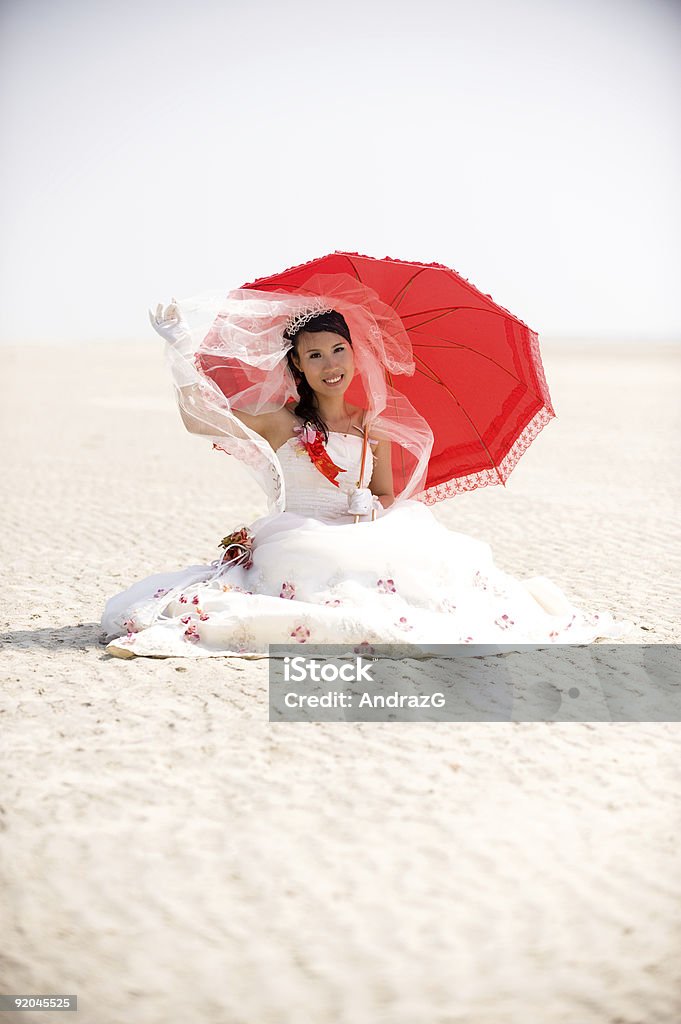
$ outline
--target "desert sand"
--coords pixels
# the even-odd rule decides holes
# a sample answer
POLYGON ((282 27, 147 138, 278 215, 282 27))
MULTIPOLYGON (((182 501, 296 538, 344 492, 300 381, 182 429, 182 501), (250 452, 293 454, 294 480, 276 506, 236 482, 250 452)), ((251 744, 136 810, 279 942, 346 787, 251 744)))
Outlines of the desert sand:
MULTIPOLYGON (((615 1024, 679 1024, 681 1012, 681 725, 671 722, 570 722, 269 724, 266 659, 113 659, 99 644, 99 619, 106 598, 145 575, 214 559, 224 533, 265 513, 264 499, 240 466, 182 427, 156 337, 136 344, 1 349, 4 498, 2 502, 2 767, 0 893, 3 910, 1 993, 77 993, 82 1024, 615 1024)), ((580 606, 608 610, 636 623, 628 643, 679 642, 681 347, 543 344, 545 370, 558 416, 525 454, 506 485, 460 496, 433 509, 443 524, 491 542, 497 564, 518 576, 549 575, 580 606)), ((4 1020, 52 1021, 51 1013, 26 1013, 4 1020)))

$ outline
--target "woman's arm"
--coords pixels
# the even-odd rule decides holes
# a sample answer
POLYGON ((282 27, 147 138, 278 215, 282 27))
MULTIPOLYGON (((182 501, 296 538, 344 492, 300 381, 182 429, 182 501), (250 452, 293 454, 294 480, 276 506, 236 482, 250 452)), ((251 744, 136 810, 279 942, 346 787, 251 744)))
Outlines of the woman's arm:
MULTIPOLYGON (((204 435, 226 435, 230 432, 225 431, 222 419, 217 413, 207 408, 201 396, 200 388, 194 384, 178 387, 178 405, 181 417, 187 430, 192 433, 204 435), (190 409, 196 410, 193 414, 190 409)), ((258 415, 254 415, 231 409, 231 414, 248 427, 270 442, 269 434, 278 413, 265 413, 258 415)))
MULTIPOLYGON (((229 436, 234 432, 224 429, 224 419, 218 411, 209 407, 196 380, 197 372, 194 366, 194 346, 189 328, 180 313, 175 298, 164 311, 162 304, 158 304, 156 312, 149 308, 149 316, 153 329, 167 341, 166 354, 176 386, 176 396, 181 417, 187 430, 192 433, 213 436, 229 436)), ((252 415, 229 408, 230 413, 247 427, 261 436, 271 444, 272 414, 252 415)))
POLYGON ((388 438, 377 441, 374 451, 374 467, 369 487, 373 494, 377 496, 385 509, 394 503, 394 492, 391 453, 391 442, 388 438))

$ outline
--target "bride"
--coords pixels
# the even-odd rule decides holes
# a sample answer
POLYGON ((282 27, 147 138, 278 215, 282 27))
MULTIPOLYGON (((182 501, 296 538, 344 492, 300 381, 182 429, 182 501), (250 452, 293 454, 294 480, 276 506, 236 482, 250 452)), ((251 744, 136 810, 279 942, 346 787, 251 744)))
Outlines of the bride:
POLYGON ((417 494, 424 481, 432 436, 424 419, 386 383, 385 368, 408 373, 411 353, 377 309, 367 321, 356 320, 357 305, 346 305, 331 281, 324 296, 237 291, 222 300, 160 306, 149 318, 164 339, 182 420, 189 431, 207 436, 215 448, 241 459, 265 489, 271 505, 268 514, 224 538, 222 559, 144 578, 107 601, 101 620, 109 653, 118 657, 198 657, 266 655, 270 644, 407 644, 426 647, 436 644, 583 643, 626 635, 632 623, 615 621, 608 612, 589 612, 573 607, 561 590, 544 576, 520 581, 494 566, 490 545, 442 526, 417 494), (349 401, 353 386, 361 402, 349 401))

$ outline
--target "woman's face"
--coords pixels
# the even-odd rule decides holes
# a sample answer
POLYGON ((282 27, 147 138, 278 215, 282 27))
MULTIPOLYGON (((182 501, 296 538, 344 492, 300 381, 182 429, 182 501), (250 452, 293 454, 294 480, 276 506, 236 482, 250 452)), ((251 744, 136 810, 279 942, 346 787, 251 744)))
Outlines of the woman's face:
POLYGON ((297 343, 292 355, 293 362, 305 376, 312 389, 321 395, 330 395, 335 392, 342 393, 347 389, 354 375, 354 358, 351 345, 341 336, 332 332, 322 332, 314 333, 301 331, 296 339, 297 343))

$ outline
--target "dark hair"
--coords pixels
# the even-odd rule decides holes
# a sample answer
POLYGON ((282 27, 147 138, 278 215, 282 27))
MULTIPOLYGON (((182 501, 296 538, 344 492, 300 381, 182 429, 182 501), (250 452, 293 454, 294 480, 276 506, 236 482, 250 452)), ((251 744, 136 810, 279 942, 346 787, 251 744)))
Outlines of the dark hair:
POLYGON ((284 331, 284 339, 293 340, 293 348, 287 352, 287 361, 295 381, 299 396, 299 401, 294 410, 295 415, 302 419, 304 424, 310 423, 322 432, 325 442, 328 441, 328 430, 319 412, 315 394, 305 377, 295 365, 292 358, 294 352, 298 354, 296 339, 303 332, 317 333, 324 332, 335 333, 342 337, 352 346, 352 341, 349 329, 344 317, 338 311, 333 310, 329 312, 319 314, 304 324, 291 335, 288 331, 284 331))

